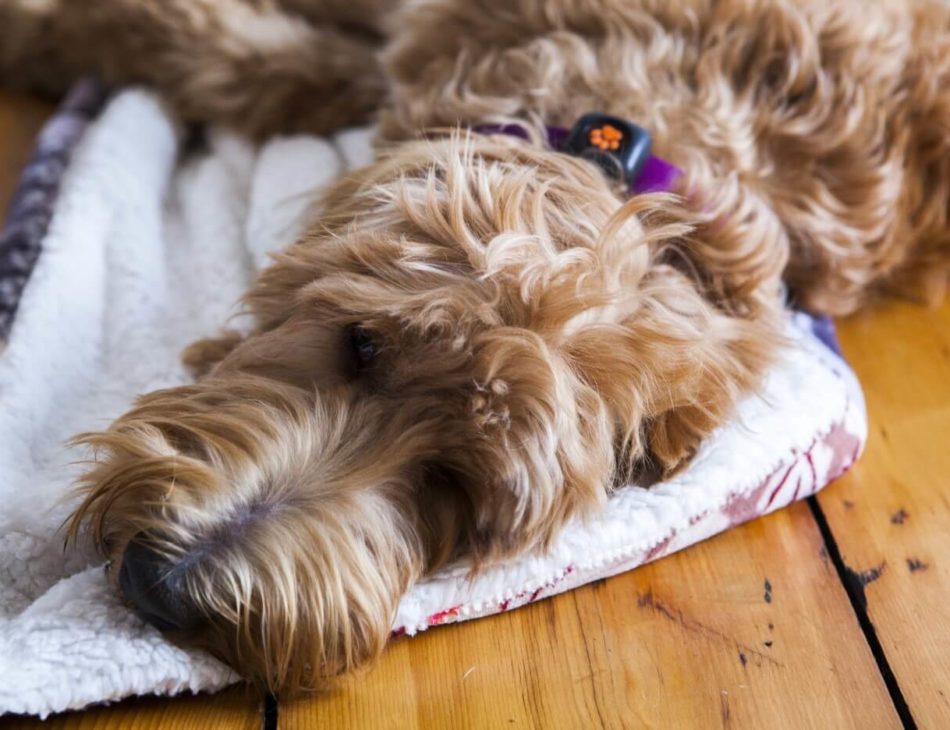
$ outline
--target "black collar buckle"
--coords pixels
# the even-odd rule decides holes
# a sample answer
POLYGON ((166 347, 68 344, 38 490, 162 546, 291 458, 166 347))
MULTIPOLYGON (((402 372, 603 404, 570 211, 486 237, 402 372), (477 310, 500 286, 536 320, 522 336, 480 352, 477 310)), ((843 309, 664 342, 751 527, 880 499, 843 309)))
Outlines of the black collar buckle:
POLYGON ((563 147, 563 151, 596 162, 612 177, 630 186, 636 182, 647 161, 651 156, 652 137, 646 130, 622 118, 600 113, 586 113, 574 124, 563 147))

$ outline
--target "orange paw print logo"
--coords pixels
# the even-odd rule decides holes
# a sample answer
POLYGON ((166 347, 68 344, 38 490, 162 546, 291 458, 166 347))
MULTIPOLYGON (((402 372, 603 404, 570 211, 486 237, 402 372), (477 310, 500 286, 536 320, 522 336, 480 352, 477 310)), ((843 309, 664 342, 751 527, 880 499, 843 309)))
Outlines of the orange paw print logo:
POLYGON ((623 137, 623 133, 615 127, 609 124, 602 125, 604 126, 594 128, 589 135, 589 140, 591 144, 604 151, 611 151, 619 149, 623 137))

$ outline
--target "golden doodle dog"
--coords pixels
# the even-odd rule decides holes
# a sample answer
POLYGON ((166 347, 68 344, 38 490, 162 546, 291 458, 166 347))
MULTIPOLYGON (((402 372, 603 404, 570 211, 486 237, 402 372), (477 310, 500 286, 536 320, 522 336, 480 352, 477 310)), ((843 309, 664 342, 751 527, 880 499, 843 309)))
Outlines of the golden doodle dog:
POLYGON ((317 686, 370 662, 385 647, 398 599, 414 582, 454 560, 478 566, 548 545, 567 520, 600 509, 612 487, 667 476, 687 463, 700 441, 732 414, 738 398, 755 391, 782 341, 785 301, 821 313, 845 315, 886 292, 939 300, 950 270, 950 6, 936 0, 114 0, 7 0, 0 5, 0 71, 5 81, 53 91, 83 71, 158 88, 183 120, 233 126, 259 139, 278 132, 325 132, 372 120, 379 122, 379 159, 326 192, 308 234, 279 254, 245 297, 256 328, 196 343, 185 354, 198 382, 145 395, 106 431, 80 437, 96 451, 70 530, 93 536, 123 593, 141 615, 182 642, 205 647, 257 682, 282 693, 317 686), (652 135, 652 152, 681 170, 668 192, 628 193, 648 148, 631 121, 652 135), (569 127, 587 146, 573 155, 552 141, 552 129, 569 127))

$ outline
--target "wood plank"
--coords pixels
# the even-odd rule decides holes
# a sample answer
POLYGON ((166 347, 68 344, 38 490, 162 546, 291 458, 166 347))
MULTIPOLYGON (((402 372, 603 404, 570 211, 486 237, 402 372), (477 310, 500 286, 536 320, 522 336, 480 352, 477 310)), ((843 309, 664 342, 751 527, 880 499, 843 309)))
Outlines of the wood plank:
POLYGON ((870 619, 914 718, 921 727, 950 727, 950 299, 937 311, 894 302, 839 324, 843 349, 853 364, 866 390, 870 416, 870 436, 867 451, 853 472, 821 495, 819 500, 845 562, 854 573, 853 580, 862 583, 870 619))
POLYGON ((833 566, 824 555, 822 538, 806 504, 798 504, 651 565, 500 616, 431 630, 419 637, 396 640, 375 670, 324 696, 279 705, 281 730, 312 728, 682 727, 857 728, 899 727, 899 722, 833 566))
POLYGON ((110 706, 93 708, 82 712, 72 712, 53 716, 45 721, 23 717, 0 719, 0 725, 11 730, 122 730, 147 730, 173 727, 182 730, 258 730, 262 725, 262 699, 258 694, 244 687, 235 687, 214 695, 193 695, 177 697, 173 699, 154 697, 137 698, 110 706))
POLYGON ((29 96, 0 91, 0 220, 4 215, 9 201, 22 169, 32 152, 36 134, 54 109, 52 105, 29 96))

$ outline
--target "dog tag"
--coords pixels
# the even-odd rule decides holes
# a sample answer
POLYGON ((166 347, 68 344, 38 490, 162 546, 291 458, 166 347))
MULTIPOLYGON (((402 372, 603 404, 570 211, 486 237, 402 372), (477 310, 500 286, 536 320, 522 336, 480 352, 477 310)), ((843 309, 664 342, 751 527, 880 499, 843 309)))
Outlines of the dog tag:
POLYGON ((650 134, 644 129, 624 119, 600 113, 589 113, 582 116, 571 129, 563 148, 565 152, 596 162, 612 177, 622 180, 630 187, 634 186, 647 160, 651 157, 652 139, 650 134))

